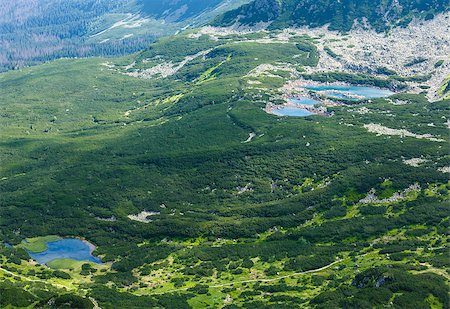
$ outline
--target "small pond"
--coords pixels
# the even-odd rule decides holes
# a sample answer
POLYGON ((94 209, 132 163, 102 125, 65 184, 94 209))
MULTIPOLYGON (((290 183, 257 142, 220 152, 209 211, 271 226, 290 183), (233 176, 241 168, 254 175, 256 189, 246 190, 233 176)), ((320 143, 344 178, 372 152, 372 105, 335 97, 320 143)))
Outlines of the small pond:
POLYGON ((69 259, 81 261, 93 262, 101 265, 101 259, 92 255, 92 252, 95 248, 95 246, 86 241, 78 239, 73 239, 69 238, 50 242, 47 243, 47 250, 37 253, 29 251, 28 252, 32 259, 36 261, 40 264, 45 264, 53 260, 58 259, 69 259))
POLYGON ((312 115, 314 115, 314 113, 310 112, 307 110, 302 108, 290 107, 284 107, 284 106, 272 110, 272 113, 279 116, 289 116, 304 117, 312 115))
POLYGON ((362 86, 342 85, 312 85, 308 86, 303 86, 302 88, 315 91, 322 92, 327 96, 336 98, 341 99, 352 100, 367 99, 387 97, 395 94, 392 91, 375 87, 362 86))

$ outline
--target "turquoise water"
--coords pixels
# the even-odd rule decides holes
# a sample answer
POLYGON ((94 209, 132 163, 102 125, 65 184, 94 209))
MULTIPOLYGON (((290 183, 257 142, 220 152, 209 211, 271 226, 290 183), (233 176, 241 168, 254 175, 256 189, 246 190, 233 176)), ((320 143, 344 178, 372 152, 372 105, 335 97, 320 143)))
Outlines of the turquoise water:
POLYGON ((354 100, 359 100, 351 96, 354 95, 362 97, 366 99, 378 98, 391 96, 395 93, 386 89, 382 89, 374 87, 360 86, 331 85, 317 85, 312 86, 304 86, 303 88, 310 90, 317 91, 327 91, 328 96, 337 98, 341 99, 354 100))
POLYGON ((38 253, 28 252, 32 259, 36 261, 40 264, 45 264, 53 260, 58 259, 71 259, 81 261, 93 262, 101 265, 101 259, 92 255, 92 251, 94 246, 84 241, 77 239, 62 239, 57 241, 49 242, 47 244, 48 250, 38 253))
POLYGON ((294 104, 304 105, 313 106, 316 104, 320 104, 320 102, 316 100, 307 98, 292 98, 287 102, 294 104))
POLYGON ((312 115, 315 115, 305 109, 300 108, 288 107, 283 107, 281 108, 272 110, 273 114, 280 116, 289 116, 304 117, 312 115))

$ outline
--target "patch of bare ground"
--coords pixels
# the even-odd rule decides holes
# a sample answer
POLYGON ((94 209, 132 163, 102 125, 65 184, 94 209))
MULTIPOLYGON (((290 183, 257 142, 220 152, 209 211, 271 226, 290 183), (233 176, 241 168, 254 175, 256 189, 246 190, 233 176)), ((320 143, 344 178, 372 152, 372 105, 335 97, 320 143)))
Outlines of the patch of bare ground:
POLYGON ((148 217, 160 215, 160 212, 143 211, 135 215, 131 214, 127 216, 130 220, 141 222, 144 223, 149 223, 153 221, 148 217))
POLYGON ((163 62, 152 67, 147 69, 142 70, 138 70, 131 72, 126 72, 122 74, 138 78, 148 79, 155 78, 165 78, 174 75, 188 63, 193 60, 199 57, 207 55, 212 49, 208 49, 200 52, 193 55, 186 56, 184 60, 178 63, 174 63, 170 61, 168 62, 163 62))
POLYGON ((395 192, 391 197, 383 199, 378 199, 376 195, 376 191, 375 189, 371 189, 365 198, 362 199, 358 202, 365 204, 376 204, 393 203, 401 201, 407 198, 411 193, 420 191, 420 185, 416 184, 410 186, 404 190, 400 192, 395 192))
POLYGON ((438 168, 438 172, 439 171, 443 173, 450 173, 450 166, 448 166, 444 167, 438 168))
POLYGON ((413 158, 409 159, 404 159, 403 162, 405 164, 414 167, 418 167, 423 163, 427 162, 428 160, 420 158, 413 158))
POLYGON ((237 188, 236 188, 238 192, 236 193, 239 195, 240 195, 247 192, 252 192, 253 190, 253 188, 251 188, 252 183, 248 183, 243 187, 238 186, 237 188))
POLYGON ((380 124, 376 124, 370 123, 372 124, 365 124, 364 126, 368 131, 372 133, 376 133, 378 135, 385 135, 405 137, 413 137, 419 139, 426 139, 431 141, 440 142, 445 142, 445 140, 443 139, 437 138, 430 134, 421 134, 423 135, 413 133, 405 129, 394 129, 386 127, 380 124))

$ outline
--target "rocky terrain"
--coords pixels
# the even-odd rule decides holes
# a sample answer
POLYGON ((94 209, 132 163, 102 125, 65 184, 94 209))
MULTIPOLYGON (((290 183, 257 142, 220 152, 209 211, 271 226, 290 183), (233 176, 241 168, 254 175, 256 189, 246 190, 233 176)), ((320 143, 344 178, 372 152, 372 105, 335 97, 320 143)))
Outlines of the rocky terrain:
MULTIPOLYGON (((386 33, 380 33, 373 30, 368 30, 357 26, 348 33, 344 33, 329 30, 326 26, 318 28, 288 28, 274 34, 265 30, 255 30, 266 34, 266 38, 253 40, 251 42, 268 43, 289 43, 292 38, 304 35, 312 37, 320 53, 320 58, 318 66, 305 68, 308 73, 329 72, 335 71, 351 73, 366 73, 383 78, 393 74, 412 79, 407 82, 409 87, 408 91, 416 93, 427 91, 427 97, 431 100, 438 100, 442 95, 438 91, 450 74, 450 61, 448 56, 450 52, 450 13, 443 13, 428 21, 415 20, 405 28, 395 28, 386 33), (425 77, 426 81, 413 79, 418 76, 425 77)), ((238 33, 243 34, 251 32, 251 28, 235 26, 226 28, 203 27, 198 33, 208 35, 213 39, 238 33)), ((261 66, 250 74, 259 74, 258 72, 274 68, 267 66, 261 66)), ((293 70, 282 66, 278 69, 293 70)))

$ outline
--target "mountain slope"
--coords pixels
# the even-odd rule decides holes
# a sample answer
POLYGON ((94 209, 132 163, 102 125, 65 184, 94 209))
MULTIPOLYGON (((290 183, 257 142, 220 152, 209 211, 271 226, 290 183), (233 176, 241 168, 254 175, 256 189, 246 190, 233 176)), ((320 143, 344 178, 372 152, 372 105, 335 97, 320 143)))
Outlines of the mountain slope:
MULTIPOLYGON (((237 32, 232 29, 205 27, 157 39, 141 52, 118 58, 62 59, 0 74, 0 308, 337 308, 449 308, 449 243, 450 159, 449 150, 450 101, 433 94, 448 91, 450 71, 448 34, 440 30, 449 26, 450 14, 442 14, 431 20, 392 29, 388 35, 371 31, 334 32, 320 28, 237 32), (67 259, 64 252, 45 264, 34 257, 51 242, 62 237, 88 241, 103 264, 67 259), (377 92, 391 90, 389 97, 352 96, 350 90, 364 85, 377 92), (315 112, 305 117, 284 116, 274 113, 285 108, 315 112), (344 87, 344 91, 309 91, 304 86, 344 87), (317 103, 299 108, 305 99, 317 103)), ((128 7, 108 9, 99 19, 85 19, 79 44, 99 46, 131 34, 137 37, 148 30, 170 31, 209 19, 221 6, 208 10, 201 2, 172 0, 164 3, 166 9, 129 3, 128 7)), ((36 18, 38 0, 20 8, 22 22, 36 18)), ((258 9, 268 20, 289 12, 281 4, 273 10, 258 9)), ((57 29, 64 19, 76 22, 76 17, 61 16, 54 21, 57 29)), ((29 31, 49 31, 35 26, 29 31)))
POLYGON ((186 0, 169 1, 131 0, 110 1, 104 0, 42 0, 36 1, 20 0, 16 1, 0 0, 0 69, 15 68, 39 62, 62 57, 70 57, 100 55, 118 55, 137 51, 143 49, 157 36, 172 34, 181 29, 191 26, 200 25, 210 21, 216 16, 231 8, 235 8, 248 1, 244 0, 216 0, 212 1, 186 0))
MULTIPOLYGON (((117 59, 64 59, 0 75, 0 288, 1 295, 23 295, 0 299, 0 306, 43 307, 72 292, 74 302, 87 295, 103 308, 203 308, 207 307, 280 308, 369 308, 376 303, 379 307, 428 308, 427 302, 448 309, 448 206, 450 185, 448 181, 448 137, 449 101, 428 102, 423 95, 398 93, 392 97, 326 105, 333 116, 283 117, 264 112, 268 103, 283 104, 290 94, 285 88, 321 62, 321 35, 308 36, 301 32, 264 31, 253 33, 211 33, 208 28, 159 39, 142 53, 117 59), (56 270, 34 265, 19 244, 24 238, 51 235, 85 238, 97 246, 95 253, 106 263, 100 265, 57 260, 56 270), (3 241, 15 247, 6 248, 3 241)), ((403 80, 402 76, 377 76, 334 72, 324 78, 341 78, 380 86, 403 80)), ((335 33, 337 45, 352 38, 335 33)))
POLYGON ((157 19, 163 19, 168 22, 179 22, 196 16, 206 11, 213 9, 222 4, 230 3, 232 1, 214 0, 207 1, 201 0, 177 0, 179 1, 168 0, 154 1, 138 0, 138 4, 142 6, 142 12, 151 16, 157 19))
POLYGON ((448 10, 449 5, 447 0, 427 0, 423 1, 415 0, 377 0, 373 1, 367 0, 345 0, 341 1, 325 0, 255 0, 250 3, 239 8, 225 13, 212 23, 217 26, 228 26, 236 24, 247 26, 253 26, 259 23, 270 23, 269 29, 277 29, 290 26, 305 26, 316 27, 328 24, 331 30, 347 31, 351 29, 355 21, 369 25, 379 31, 385 30, 391 26, 408 24, 413 17, 431 19, 434 14, 448 10))

